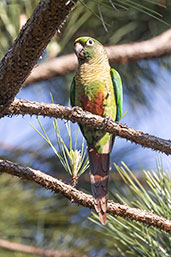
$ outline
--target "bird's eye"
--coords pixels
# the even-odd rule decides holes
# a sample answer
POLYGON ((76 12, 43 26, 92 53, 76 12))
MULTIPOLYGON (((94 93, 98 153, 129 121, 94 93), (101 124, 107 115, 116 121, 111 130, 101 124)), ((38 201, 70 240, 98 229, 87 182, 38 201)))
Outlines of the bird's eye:
POLYGON ((92 46, 94 43, 94 41, 90 39, 86 42, 87 47, 88 46, 92 46))

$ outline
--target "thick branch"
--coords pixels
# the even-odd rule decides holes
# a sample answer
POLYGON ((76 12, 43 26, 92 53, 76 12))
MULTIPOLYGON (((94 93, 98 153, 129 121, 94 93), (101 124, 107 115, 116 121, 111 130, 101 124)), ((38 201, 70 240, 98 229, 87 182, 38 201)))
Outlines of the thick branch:
POLYGON ((166 56, 171 55, 171 28, 163 33, 151 39, 145 41, 126 44, 113 46, 109 46, 107 49, 108 55, 110 56, 110 60, 113 64, 113 62, 120 63, 126 63, 130 61, 135 61, 143 59, 158 58, 164 56, 166 56))
POLYGON ((30 85, 30 84, 45 80, 48 80, 54 77, 58 76, 62 76, 67 74, 67 73, 75 71, 77 67, 77 60, 75 56, 75 54, 69 54, 67 55, 61 56, 50 60, 39 65, 33 69, 30 75, 27 79, 24 84, 24 86, 30 85))
POLYGON ((171 140, 167 140, 144 133, 131 128, 123 124, 120 124, 111 120, 112 119, 105 118, 92 114, 88 112, 84 112, 81 108, 77 107, 71 108, 55 104, 40 103, 31 101, 21 100, 15 100, 6 111, 4 115, 14 115, 19 114, 23 115, 27 114, 32 115, 38 115, 63 119, 70 120, 73 122, 77 122, 94 128, 103 130, 104 131, 109 132, 117 136, 124 138, 133 142, 141 145, 144 147, 150 148, 154 150, 157 150, 166 154, 171 154, 171 140))
POLYGON ((72 254, 72 253, 67 252, 63 252, 51 250, 46 250, 36 247, 26 245, 18 243, 7 241, 9 240, 0 239, 0 248, 2 248, 11 251, 18 252, 22 253, 35 255, 47 257, 87 257, 87 255, 72 254))
MULTIPOLYGON (((119 45, 115 45, 106 47, 107 52, 111 63, 126 63, 130 61, 136 61, 141 59, 154 58, 171 55, 171 28, 165 32, 151 39, 145 41, 133 43, 119 45)), ((47 80, 56 76, 62 76, 72 71, 75 71, 77 66, 77 62, 76 58, 74 54, 68 54, 51 60, 41 64, 34 69, 24 84, 27 85, 43 80, 47 80)))
POLYGON ((40 1, 29 20, 27 22, 23 27, 13 45, 8 51, 0 63, 0 103, 1 111, 12 102, 14 98, 19 91, 22 85, 43 52, 52 37, 55 33, 63 24, 66 18, 73 7, 77 0, 72 1, 64 0, 44 0, 40 1))
MULTIPOLYGON (((93 196, 86 194, 59 180, 40 171, 41 170, 36 170, 31 168, 22 166, 18 164, 8 161, 0 160, 0 173, 6 173, 17 176, 24 179, 34 182, 40 185, 57 193, 61 194, 73 202, 80 204, 80 205, 94 209, 93 196)), ((157 215, 153 213, 150 213, 146 211, 134 208, 131 208, 127 206, 109 201, 108 206, 107 212, 113 215, 117 215, 126 218, 144 223, 145 224, 151 225, 160 229, 162 229, 167 232, 171 232, 171 221, 157 215)))

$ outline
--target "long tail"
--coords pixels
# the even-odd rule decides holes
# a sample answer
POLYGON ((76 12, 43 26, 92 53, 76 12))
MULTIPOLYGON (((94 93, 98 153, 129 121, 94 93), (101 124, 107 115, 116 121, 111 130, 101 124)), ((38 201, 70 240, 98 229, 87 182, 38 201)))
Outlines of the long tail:
POLYGON ((110 154, 108 153, 99 154, 96 150, 96 149, 90 146, 88 146, 88 151, 90 163, 91 175, 91 187, 94 198, 94 205, 97 212, 99 216, 101 222, 104 226, 106 223, 106 212, 107 208, 108 192, 108 186, 109 172, 110 154))

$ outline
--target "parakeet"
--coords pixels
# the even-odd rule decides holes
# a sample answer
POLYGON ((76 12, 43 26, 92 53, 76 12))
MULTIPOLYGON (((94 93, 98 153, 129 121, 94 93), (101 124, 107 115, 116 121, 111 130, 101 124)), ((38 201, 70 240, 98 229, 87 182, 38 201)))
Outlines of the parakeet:
MULTIPOLYGON (((102 44, 95 39, 90 37, 81 37, 76 39, 74 43, 75 51, 79 64, 70 89, 70 100, 72 106, 79 106, 84 110, 103 117, 110 117, 115 121, 120 121, 122 113, 122 84, 120 76, 117 71, 110 67, 106 51, 102 44)), ((114 137, 112 134, 105 132, 79 124, 81 130, 87 142, 87 146, 90 164, 91 175, 90 176, 92 192, 94 199, 94 205, 102 224, 106 225, 106 216, 108 193, 108 185, 110 161, 110 154, 114 141, 114 137)))

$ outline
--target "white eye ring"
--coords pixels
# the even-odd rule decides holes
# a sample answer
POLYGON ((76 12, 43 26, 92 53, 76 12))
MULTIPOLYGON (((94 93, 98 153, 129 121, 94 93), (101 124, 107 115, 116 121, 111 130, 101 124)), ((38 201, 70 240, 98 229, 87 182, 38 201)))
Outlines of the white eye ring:
POLYGON ((91 39, 89 39, 86 43, 87 46, 91 46, 94 45, 95 42, 91 39))

